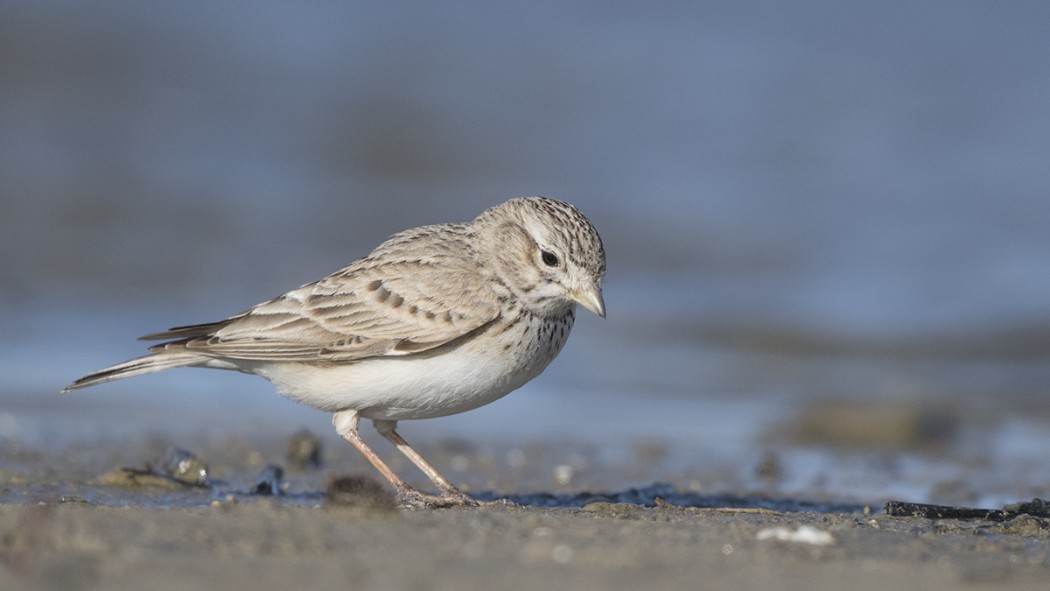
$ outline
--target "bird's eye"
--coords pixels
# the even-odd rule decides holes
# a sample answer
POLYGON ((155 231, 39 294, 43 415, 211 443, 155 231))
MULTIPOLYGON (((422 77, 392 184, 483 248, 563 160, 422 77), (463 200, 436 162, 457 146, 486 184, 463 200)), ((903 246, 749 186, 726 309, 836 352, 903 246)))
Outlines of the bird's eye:
POLYGON ((541 256, 543 263, 549 267, 555 267, 559 264, 559 260, 557 256, 553 253, 549 251, 542 251, 541 256))

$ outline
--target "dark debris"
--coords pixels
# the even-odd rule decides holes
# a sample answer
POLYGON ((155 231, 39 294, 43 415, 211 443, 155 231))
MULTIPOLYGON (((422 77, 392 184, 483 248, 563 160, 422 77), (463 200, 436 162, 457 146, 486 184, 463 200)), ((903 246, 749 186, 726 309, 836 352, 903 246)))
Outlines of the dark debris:
POLYGON ((499 496, 478 494, 479 500, 493 500, 504 498, 518 505, 548 508, 580 508, 596 502, 619 504, 625 503, 647 507, 663 507, 672 506, 684 508, 760 509, 782 512, 864 513, 865 505, 782 498, 774 498, 758 495, 704 494, 678 491, 672 484, 656 483, 649 486, 617 492, 587 492, 564 494, 541 493, 522 495, 499 496))
POLYGON ((277 496, 283 494, 282 485, 282 481, 284 470, 280 465, 269 464, 261 473, 251 491, 254 495, 264 495, 277 496))
POLYGON ((1035 517, 1050 518, 1050 501, 1037 498, 1029 502, 1024 502, 1005 505, 1002 509, 990 509, 950 506, 892 501, 887 502, 884 510, 886 515, 901 517, 918 517, 930 519, 960 519, 983 520, 1002 522, 1010 520, 1022 515, 1029 515, 1035 517))

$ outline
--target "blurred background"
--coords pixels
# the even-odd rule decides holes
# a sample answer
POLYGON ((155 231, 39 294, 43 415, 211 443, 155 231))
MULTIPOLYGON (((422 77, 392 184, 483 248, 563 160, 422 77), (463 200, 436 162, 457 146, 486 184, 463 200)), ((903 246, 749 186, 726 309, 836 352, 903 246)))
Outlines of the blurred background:
POLYGON ((14 0, 0 7, 0 389, 0 439, 25 445, 64 445, 141 430, 290 431, 302 426, 328 434, 328 416, 282 399, 262 379, 184 369, 63 396, 56 392, 79 375, 142 353, 137 336, 176 325, 215 320, 336 270, 404 227, 465 219, 511 196, 543 194, 579 205, 601 232, 608 252, 607 321, 582 313, 567 349, 542 377, 505 400, 465 415, 403 426, 409 440, 581 441, 620 462, 659 458, 660 476, 700 488, 769 485, 777 492, 993 503, 1050 494, 1050 407, 1050 114, 1050 6, 1043 2, 655 2, 410 3, 325 1, 277 5, 245 1, 154 3, 14 0))

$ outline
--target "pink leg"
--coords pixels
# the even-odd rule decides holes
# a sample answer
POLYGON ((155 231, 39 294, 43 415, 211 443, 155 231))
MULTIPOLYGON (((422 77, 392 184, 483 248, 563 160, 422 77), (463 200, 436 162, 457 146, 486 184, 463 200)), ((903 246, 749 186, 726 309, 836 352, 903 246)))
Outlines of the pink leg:
POLYGON ((378 432, 390 441, 438 487, 444 497, 452 501, 457 501, 467 505, 476 505, 477 501, 472 497, 461 491, 446 479, 409 444, 396 431, 396 421, 380 421, 374 420, 373 422, 378 432))
MULTIPOLYGON (((405 505, 416 508, 428 508, 469 505, 476 506, 477 502, 471 497, 460 491, 446 480, 398 435, 394 433, 392 438, 382 430, 379 431, 391 441, 438 485, 443 492, 441 496, 428 495, 410 486, 393 471, 374 451, 363 439, 358 432, 359 417, 357 411, 345 410, 334 413, 333 422, 338 433, 358 450, 395 488, 400 502, 405 505), (405 451, 402 445, 410 451, 405 451)), ((393 432, 393 423, 389 429, 393 432)))

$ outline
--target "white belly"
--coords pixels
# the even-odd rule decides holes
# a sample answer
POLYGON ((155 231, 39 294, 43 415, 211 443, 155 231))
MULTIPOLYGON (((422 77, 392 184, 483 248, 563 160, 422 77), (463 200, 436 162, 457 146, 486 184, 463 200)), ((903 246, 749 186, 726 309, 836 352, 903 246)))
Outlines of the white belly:
POLYGON ((348 365, 321 366, 302 364, 268 364, 252 371, 271 381, 282 395, 305 404, 331 412, 348 409, 357 410, 364 419, 399 420, 430 418, 464 412, 494 401, 524 384, 540 372, 510 374, 499 364, 466 352, 454 351, 436 357, 384 358, 367 360, 348 365))
POLYGON ((567 336, 567 330, 545 343, 530 343, 523 354, 514 355, 498 346, 482 349, 465 346, 430 354, 374 358, 341 365, 320 365, 297 363, 263 363, 239 369, 265 377, 286 397, 326 411, 357 410, 362 418, 385 420, 402 420, 432 418, 464 412, 495 401, 521 386, 541 373, 560 350, 567 336))

